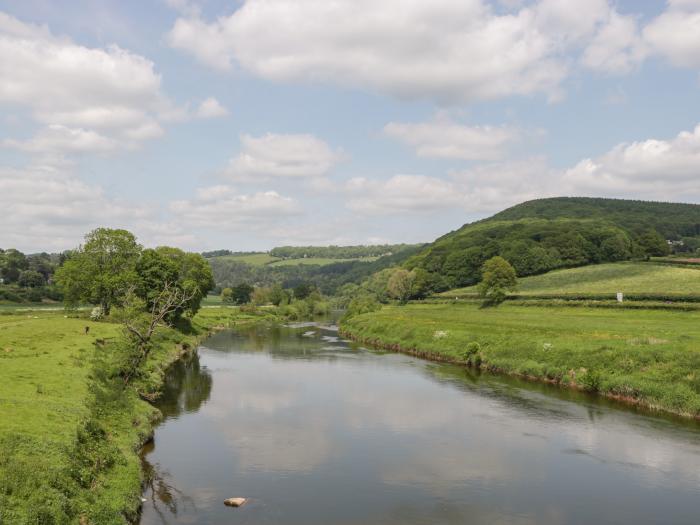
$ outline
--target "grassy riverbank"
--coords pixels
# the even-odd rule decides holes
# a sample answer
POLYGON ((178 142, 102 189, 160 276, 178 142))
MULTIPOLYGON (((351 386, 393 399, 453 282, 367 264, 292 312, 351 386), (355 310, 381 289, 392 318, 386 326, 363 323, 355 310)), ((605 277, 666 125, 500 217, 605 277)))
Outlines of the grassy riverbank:
POLYGON ((150 434, 160 414, 142 398, 150 396, 160 388, 165 370, 175 360, 195 347, 197 341, 215 328, 254 319, 233 309, 209 308, 201 311, 186 329, 164 329, 157 337, 155 347, 139 379, 126 389, 110 375, 117 365, 119 325, 107 322, 92 322, 80 317, 66 317, 64 312, 0 313, 0 477, 0 523, 4 525, 69 523, 122 524, 136 517, 140 502, 142 476, 138 450, 150 434), (84 334, 86 325, 90 327, 89 335, 84 334))
POLYGON ((700 416, 700 312, 674 312, 654 310, 614 310, 582 307, 578 308, 503 305, 493 309, 481 309, 475 304, 441 304, 417 305, 387 307, 378 312, 356 316, 342 323, 344 333, 360 341, 389 349, 407 351, 427 357, 473 364, 482 368, 588 390, 629 402, 686 416, 700 416))

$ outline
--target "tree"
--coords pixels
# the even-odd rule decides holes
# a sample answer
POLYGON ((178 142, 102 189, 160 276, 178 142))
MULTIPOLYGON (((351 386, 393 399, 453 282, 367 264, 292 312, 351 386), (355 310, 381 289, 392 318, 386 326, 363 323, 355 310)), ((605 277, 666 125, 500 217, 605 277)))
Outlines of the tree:
POLYGON ((279 306, 281 304, 285 304, 289 302, 289 296, 285 291, 280 284, 276 283, 271 288, 269 292, 268 300, 275 306, 279 306))
POLYGON ((56 273, 56 280, 63 291, 67 305, 76 305, 82 302, 100 305, 105 315, 108 315, 112 306, 121 304, 127 290, 138 282, 136 268, 141 252, 141 247, 132 233, 121 229, 99 228, 85 235, 85 244, 74 251, 56 273))
POLYGON ((189 302, 194 291, 188 292, 165 281, 149 307, 145 301, 137 295, 134 285, 125 293, 123 303, 124 307, 120 314, 120 319, 124 326, 124 333, 127 344, 126 361, 120 372, 126 385, 134 375, 138 373, 141 366, 146 360, 152 349, 151 340, 157 329, 162 326, 170 326, 170 321, 177 311, 181 311, 189 302))
POLYGON ((669 254, 670 250, 667 241, 654 229, 648 229, 638 238, 637 242, 643 249, 647 256, 664 256, 669 254))
POLYGON ((22 271, 28 269, 28 262, 26 256, 21 252, 15 249, 8 249, 0 253, 0 276, 5 284, 9 284, 17 282, 19 279, 22 271))
POLYGON ((515 290, 517 283, 517 279, 515 269, 503 258, 498 255, 486 261, 482 268, 482 280, 478 286, 480 296, 484 298, 483 306, 494 306, 499 304, 504 301, 508 293, 515 290))
POLYGON ((393 271, 387 283, 387 289, 389 296, 399 301, 400 304, 405 304, 411 297, 413 293, 416 276, 415 272, 406 270, 407 269, 399 268, 393 271))
POLYGON ((315 286, 307 282, 303 282, 294 287, 293 291, 295 299, 305 299, 315 290, 315 286))
POLYGON ((211 267, 207 260, 199 254, 185 252, 177 248, 169 247, 160 247, 155 249, 159 254, 170 259, 176 266, 178 270, 178 276, 174 285, 187 292, 188 302, 182 305, 177 315, 182 313, 186 313, 191 316, 197 313, 201 305, 202 300, 215 285, 211 267))
POLYGON ((234 304, 241 305, 245 304, 250 303, 252 294, 254 290, 253 286, 246 283, 243 283, 232 287, 231 299, 234 304))
POLYGON ((40 273, 36 271, 32 270, 25 270, 21 272, 18 282, 19 286, 30 288, 37 288, 45 285, 46 284, 44 276, 40 273))
POLYGON ((226 303, 230 303, 233 302, 232 297, 233 293, 232 289, 233 288, 227 287, 222 290, 221 294, 221 298, 222 302, 226 303))

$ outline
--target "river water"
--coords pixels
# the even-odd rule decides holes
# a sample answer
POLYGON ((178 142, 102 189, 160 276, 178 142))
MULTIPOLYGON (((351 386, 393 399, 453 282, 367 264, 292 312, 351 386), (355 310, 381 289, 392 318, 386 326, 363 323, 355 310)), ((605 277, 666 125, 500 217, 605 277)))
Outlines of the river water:
POLYGON ((479 374, 454 365, 436 364, 399 354, 375 352, 341 340, 334 326, 259 326, 216 334, 201 346, 198 358, 172 368, 160 407, 166 417, 143 456, 154 480, 146 490, 141 524, 231 524, 348 525, 371 524, 700 524, 700 426, 695 423, 650 415, 577 393, 488 374, 479 374), (251 498, 242 508, 225 507, 222 500, 231 497, 251 498))

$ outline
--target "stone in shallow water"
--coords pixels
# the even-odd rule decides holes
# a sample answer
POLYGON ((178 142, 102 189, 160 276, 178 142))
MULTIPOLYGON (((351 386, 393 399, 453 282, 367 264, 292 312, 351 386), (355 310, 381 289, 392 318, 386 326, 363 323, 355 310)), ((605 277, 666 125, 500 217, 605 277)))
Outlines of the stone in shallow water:
POLYGON ((239 507, 243 505, 247 502, 247 498, 235 497, 237 498, 230 498, 225 500, 224 503, 225 505, 233 507, 239 507))

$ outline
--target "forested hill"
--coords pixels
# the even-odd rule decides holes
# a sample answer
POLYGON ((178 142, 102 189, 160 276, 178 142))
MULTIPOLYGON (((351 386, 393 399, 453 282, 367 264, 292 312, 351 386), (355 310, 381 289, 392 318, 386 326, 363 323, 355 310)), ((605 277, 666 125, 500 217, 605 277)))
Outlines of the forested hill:
POLYGON ((424 277, 435 291, 476 284, 480 277, 480 268, 486 260, 500 254, 514 266, 519 276, 539 274, 558 268, 647 257, 667 254, 671 248, 677 251, 694 251, 700 248, 700 205, 589 198, 550 198, 525 202, 503 211, 487 219, 466 225, 441 237, 404 263, 409 269, 420 268, 428 274, 424 277))
POLYGON ((626 229, 631 232, 640 233, 650 228, 654 229, 667 239, 680 240, 684 237, 700 237, 700 205, 694 204, 657 202, 630 200, 577 197, 561 197, 527 201, 500 212, 487 220, 515 220, 529 218, 556 219, 556 218, 599 219, 607 220, 626 229))

